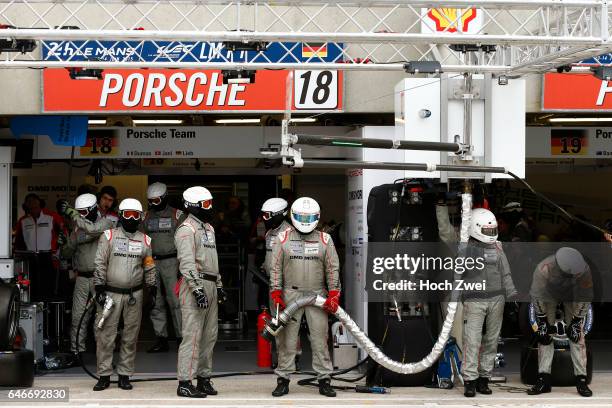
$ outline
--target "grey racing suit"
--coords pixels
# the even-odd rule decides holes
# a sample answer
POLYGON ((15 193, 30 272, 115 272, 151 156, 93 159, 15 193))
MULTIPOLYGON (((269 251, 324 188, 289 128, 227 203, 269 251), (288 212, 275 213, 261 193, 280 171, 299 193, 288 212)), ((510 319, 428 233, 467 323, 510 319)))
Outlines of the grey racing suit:
POLYGON ((100 218, 94 223, 77 215, 74 219, 75 227, 68 240, 61 250, 62 257, 66 259, 72 257, 72 264, 76 274, 75 286, 73 294, 71 324, 71 349, 73 353, 86 351, 87 329, 88 323, 91 317, 91 308, 83 319, 79 336, 78 348, 76 343, 78 327, 81 317, 86 310, 87 302, 94 293, 93 276, 95 268, 95 258, 100 235, 106 230, 112 228, 113 222, 105 218, 100 218))
MULTIPOLYGON (((283 290, 283 301, 287 304, 303 296, 317 294, 325 296, 328 290, 340 290, 339 267, 339 259, 333 242, 329 234, 315 230, 309 234, 300 234, 294 227, 290 226, 275 236, 273 240, 270 268, 270 291, 283 290)), ((278 343, 278 366, 275 372, 279 377, 288 378, 295 369, 295 358, 301 318, 305 314, 308 325, 313 356, 312 366, 319 379, 328 379, 333 369, 328 347, 328 316, 326 312, 314 306, 309 306, 299 310, 293 317, 295 318, 283 329, 284 334, 278 343)))
MULTIPOLYGON (((555 323, 557 303, 563 302, 564 320, 568 328, 574 316, 582 319, 582 331, 584 327, 584 319, 587 314, 590 304, 588 300, 592 299, 592 278, 590 270, 577 278, 569 278, 562 273, 555 261, 555 255, 551 255, 539 263, 535 270, 530 293, 536 314, 541 315, 546 315, 549 326, 555 323)), ((584 332, 577 343, 569 341, 570 352, 575 375, 587 375, 587 356, 584 332)), ((538 361, 539 373, 551 373, 551 368, 554 355, 554 341, 547 345, 539 344, 538 349, 538 361)))
POLYGON ((190 214, 177 229, 175 235, 175 243, 181 276, 179 291, 179 299, 182 317, 183 339, 179 347, 178 358, 177 377, 179 381, 191 381, 194 376, 208 378, 212 375, 212 364, 213 350, 217 340, 218 328, 218 316, 217 289, 222 287, 221 278, 219 271, 214 228, 210 224, 202 222, 190 214), (197 289, 202 289, 208 300, 208 308, 199 308, 193 292, 197 289))
POLYGON ((156 300, 150 315, 154 330, 157 337, 168 337, 166 303, 169 307, 176 336, 181 338, 181 316, 180 305, 174 293, 174 289, 178 278, 178 264, 174 239, 174 235, 184 212, 169 206, 159 212, 152 210, 146 213, 143 224, 144 230, 152 239, 152 251, 156 266, 158 287, 156 300), (165 297, 161 293, 165 293, 165 297))
POLYGON ((494 365, 503 318, 506 297, 515 296, 517 293, 513 283, 508 262, 500 242, 492 244, 484 244, 471 238, 467 245, 467 255, 474 259, 480 258, 484 259, 484 268, 480 270, 475 268, 468 271, 461 277, 466 282, 479 282, 486 281, 486 291, 467 293, 463 293, 463 317, 464 321, 463 336, 463 356, 462 373, 464 381, 476 381, 479 377, 490 378, 494 365), (486 329, 483 335, 483 328, 486 318, 486 329))
POLYGON ((95 261, 94 286, 104 285, 106 294, 113 299, 113 307, 102 328, 98 329, 98 324, 102 316, 103 306, 98 305, 95 330, 97 345, 97 370, 99 376, 110 376, 113 371, 112 359, 119 322, 123 317, 123 326, 119 356, 117 363, 117 374, 128 376, 133 375, 137 341, 142 317, 143 287, 156 287, 156 274, 154 261, 152 257, 151 240, 148 236, 139 231, 128 233, 121 227, 104 231, 99 240, 95 261))

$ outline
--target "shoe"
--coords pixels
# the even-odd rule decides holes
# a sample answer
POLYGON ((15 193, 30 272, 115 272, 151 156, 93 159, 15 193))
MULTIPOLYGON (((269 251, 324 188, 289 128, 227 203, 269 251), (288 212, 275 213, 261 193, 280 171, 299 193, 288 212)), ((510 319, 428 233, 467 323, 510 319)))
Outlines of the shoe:
POLYGON ((280 397, 289 393, 289 386, 290 380, 282 377, 278 377, 277 380, 277 386, 273 392, 272 391, 272 396, 276 397, 280 397))
POLYGON ((587 380, 586 376, 582 375, 578 375, 580 376, 576 376, 576 387, 579 394, 580 395, 584 397, 591 397, 593 394, 587 384, 587 380))
POLYGON ((129 377, 130 376, 120 375, 118 377, 118 387, 124 390, 131 390, 134 388, 133 387, 130 382, 129 377))
POLYGON ((492 390, 490 389, 488 385, 489 381, 489 378, 483 377, 479 377, 476 383, 476 391, 481 394, 487 395, 491 395, 492 394, 492 390))
POLYGON ((538 395, 544 393, 551 393, 551 374, 547 373, 540 373, 535 383, 532 388, 527 391, 527 395, 538 395))
POLYGON ((199 391, 192 385, 190 381, 180 381, 177 390, 177 396, 191 398, 205 398, 207 395, 204 393, 199 391))
POLYGON ((106 389, 109 388, 110 384, 110 376, 100 376, 98 380, 98 381, 93 388, 93 391, 101 391, 106 389))
POLYGON ((319 380, 319 393, 327 397, 336 397, 336 393, 332 387, 331 388, 331 383, 330 379, 322 379, 324 380, 319 380))
POLYGON ((476 393, 476 380, 472 380, 472 381, 465 380, 464 383, 464 396, 469 398, 474 397, 475 397, 476 393))
POLYGON ((155 353, 168 352, 169 348, 168 341, 166 337, 158 337, 156 342, 151 348, 147 350, 147 353, 155 353))
POLYGON ((197 390, 206 394, 207 395, 216 395, 219 393, 213 388, 212 383, 209 378, 198 377, 197 380, 197 390))

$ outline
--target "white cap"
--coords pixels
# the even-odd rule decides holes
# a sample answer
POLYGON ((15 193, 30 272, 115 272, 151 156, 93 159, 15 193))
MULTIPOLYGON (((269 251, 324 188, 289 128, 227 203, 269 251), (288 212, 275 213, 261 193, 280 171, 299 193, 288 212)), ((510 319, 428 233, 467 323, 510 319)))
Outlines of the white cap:
POLYGON ((150 199, 159 197, 163 197, 166 194, 167 190, 167 186, 163 183, 157 182, 150 185, 149 186, 147 190, 147 198, 150 199))
POLYGON ((204 187, 200 186, 195 186, 189 188, 183 192, 183 198, 186 202, 194 204, 207 200, 211 200, 213 198, 209 190, 204 187))
POLYGON ((78 196, 75 201, 75 209, 88 209, 96 205, 97 203, 97 199, 95 195, 88 193, 86 193, 78 196))
POLYGON ((123 200, 122 200, 119 206, 119 211, 130 210, 135 210, 143 213, 143 209, 141 204, 138 200, 131 198, 127 198, 123 200))
POLYGON ((288 205, 287 201, 281 198, 270 198, 263 203, 261 210, 263 212, 270 212, 275 213, 287 210, 288 205))
POLYGON ((556 251, 555 258, 556 262, 559 267, 564 274, 575 276, 579 276, 588 270, 588 265, 579 251, 573 248, 569 247, 563 247, 556 251))

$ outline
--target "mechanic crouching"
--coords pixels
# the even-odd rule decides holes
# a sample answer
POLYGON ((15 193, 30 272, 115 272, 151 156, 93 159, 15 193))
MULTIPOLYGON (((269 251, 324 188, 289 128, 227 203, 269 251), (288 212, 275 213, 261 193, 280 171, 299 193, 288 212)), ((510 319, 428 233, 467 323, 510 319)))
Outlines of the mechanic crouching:
POLYGON ((99 239, 95 262, 94 283, 98 308, 95 324, 95 332, 97 344, 97 371, 100 378, 92 390, 101 391, 110 386, 110 377, 113 371, 113 353, 119 322, 123 318, 124 325, 122 332, 119 357, 116 363, 119 380, 117 385, 124 390, 132 390, 129 377, 134 374, 134 366, 136 354, 136 346, 141 322, 143 303, 143 291, 146 287, 152 300, 156 297, 156 274, 154 261, 152 256, 151 239, 146 235, 138 230, 143 214, 142 206, 138 200, 127 198, 122 201, 119 207, 119 226, 105 231, 99 239))

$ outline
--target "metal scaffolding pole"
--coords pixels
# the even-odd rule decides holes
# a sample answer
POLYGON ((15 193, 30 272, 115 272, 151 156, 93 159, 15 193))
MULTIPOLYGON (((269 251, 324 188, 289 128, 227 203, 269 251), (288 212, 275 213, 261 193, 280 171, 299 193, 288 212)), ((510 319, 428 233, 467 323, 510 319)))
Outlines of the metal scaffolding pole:
POLYGON ((411 141, 384 139, 379 139, 352 137, 341 137, 317 135, 292 134, 292 144, 320 146, 350 147, 363 148, 391 149, 406 150, 433 151, 440 151, 458 153, 462 152, 466 146, 459 143, 430 142, 418 141, 411 141))
POLYGON ((477 173, 486 173, 507 174, 507 170, 502 167, 476 166, 446 165, 441 165, 421 163, 401 163, 383 162, 338 160, 303 159, 303 165, 321 168, 345 168, 350 169, 354 168, 369 169, 398 170, 423 171, 431 172, 438 171, 464 172, 477 173))

